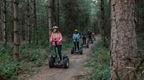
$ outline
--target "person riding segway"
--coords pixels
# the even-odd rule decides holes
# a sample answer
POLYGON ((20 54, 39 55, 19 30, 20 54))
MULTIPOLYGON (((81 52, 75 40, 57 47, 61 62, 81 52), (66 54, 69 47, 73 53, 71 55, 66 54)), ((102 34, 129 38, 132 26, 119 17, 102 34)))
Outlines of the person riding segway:
POLYGON ((96 32, 92 32, 92 40, 95 41, 96 40, 95 33, 96 32))
POLYGON ((82 35, 82 45, 81 46, 88 48, 89 48, 89 46, 87 42, 87 37, 86 32, 83 32, 82 35))
POLYGON ((68 68, 69 66, 69 60, 68 56, 63 56, 61 51, 62 49, 62 35, 60 31, 59 31, 57 26, 54 26, 53 29, 53 31, 50 36, 50 42, 51 44, 54 49, 55 54, 51 55, 49 62, 49 66, 50 68, 55 67, 61 67, 68 68))
POLYGON ((92 33, 89 29, 87 33, 88 37, 88 43, 92 43, 91 44, 93 43, 92 37, 92 33))
POLYGON ((80 45, 80 36, 81 38, 80 34, 77 29, 75 29, 72 37, 74 45, 74 46, 71 51, 71 54, 78 53, 83 54, 82 49, 82 47, 81 49, 79 43, 80 45))

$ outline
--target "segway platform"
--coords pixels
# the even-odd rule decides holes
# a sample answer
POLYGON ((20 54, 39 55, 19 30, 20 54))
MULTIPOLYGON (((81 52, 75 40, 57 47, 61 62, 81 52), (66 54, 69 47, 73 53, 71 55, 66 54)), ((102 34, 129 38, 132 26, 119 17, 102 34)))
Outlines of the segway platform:
POLYGON ((51 56, 49 60, 49 68, 69 68, 69 60, 68 56, 63 56, 63 60, 59 61, 58 59, 57 61, 57 57, 51 56))
POLYGON ((89 44, 82 44, 82 47, 85 48, 89 48, 89 44))
POLYGON ((82 55, 83 54, 83 50, 81 46, 80 50, 75 50, 74 47, 71 49, 71 54, 81 54, 82 55))

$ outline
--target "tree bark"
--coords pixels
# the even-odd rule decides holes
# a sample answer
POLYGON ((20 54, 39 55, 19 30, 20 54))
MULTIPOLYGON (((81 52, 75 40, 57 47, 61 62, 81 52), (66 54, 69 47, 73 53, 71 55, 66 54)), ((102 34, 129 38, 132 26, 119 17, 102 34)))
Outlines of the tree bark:
POLYGON ((59 0, 55 1, 57 2, 57 22, 56 23, 58 27, 59 25, 59 9, 60 11, 59 6, 60 1, 59 0))
POLYGON ((57 16, 56 13, 57 15, 56 11, 57 9, 56 8, 56 4, 57 0, 52 0, 51 7, 52 5, 52 25, 56 25, 57 21, 57 16))
POLYGON ((4 43, 8 42, 6 40, 6 0, 2 0, 1 3, 2 3, 1 6, 1 36, 0 37, 2 38, 0 38, 4 43))
POLYGON ((37 6, 36 8, 37 4, 37 0, 34 0, 34 42, 38 43, 38 38, 37 37, 38 33, 37 28, 37 6))
POLYGON ((14 32, 14 56, 17 61, 19 58, 20 52, 19 45, 20 47, 20 43, 19 40, 20 42, 19 37, 18 24, 17 10, 18 6, 18 1, 17 0, 13 0, 13 18, 14 32))
POLYGON ((134 11, 135 1, 133 0, 111 0, 111 20, 112 18, 111 27, 112 25, 111 32, 111 80, 136 80, 134 71, 133 70, 136 64, 136 58, 135 60, 136 54, 137 44, 136 40, 135 25, 135 20, 134 11))
MULTIPOLYGON (((49 37, 50 37, 52 26, 52 10, 53 12, 52 8, 52 4, 53 0, 48 0, 48 17, 49 29, 49 37)), ((49 40, 49 39, 48 38, 48 40, 49 40)))
POLYGON ((32 30, 31 32, 32 28, 31 23, 30 24, 31 18, 31 4, 30 6, 31 0, 27 0, 27 26, 28 34, 27 32, 28 42, 31 43, 32 37, 31 39, 32 35, 32 30))
MULTIPOLYGON (((1 20, 2 16, 2 1, 0 0, 0 26, 3 26, 2 25, 2 18, 1 20)), ((2 41, 2 36, 1 38, 2 34, 2 28, 0 27, 0 41, 2 41)))
POLYGON ((101 16, 100 20, 101 28, 102 39, 104 43, 104 44, 102 45, 106 47, 107 46, 106 43, 107 45, 106 39, 106 35, 105 26, 106 28, 105 21, 106 21, 105 18, 106 17, 105 14, 104 1, 105 0, 100 0, 100 12, 101 16))

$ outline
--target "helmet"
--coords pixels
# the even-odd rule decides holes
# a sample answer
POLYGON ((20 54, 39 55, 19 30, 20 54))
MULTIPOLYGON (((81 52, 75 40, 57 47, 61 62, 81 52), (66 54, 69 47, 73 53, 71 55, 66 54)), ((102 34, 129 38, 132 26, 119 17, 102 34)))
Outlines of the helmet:
POLYGON ((53 29, 58 29, 60 27, 56 26, 53 26, 53 29))
POLYGON ((74 31, 78 31, 76 28, 74 31))

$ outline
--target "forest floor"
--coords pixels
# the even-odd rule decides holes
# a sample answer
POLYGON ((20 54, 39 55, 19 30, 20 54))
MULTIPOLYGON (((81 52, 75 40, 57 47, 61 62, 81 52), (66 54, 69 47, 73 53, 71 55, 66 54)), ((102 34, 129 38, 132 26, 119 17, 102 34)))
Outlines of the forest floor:
MULTIPOLYGON (((84 49, 84 54, 82 55, 70 55, 70 54, 68 55, 70 59, 70 67, 68 69, 54 68, 50 69, 48 66, 48 65, 42 67, 39 72, 35 74, 36 75, 30 77, 24 80, 88 80, 89 76, 89 71, 87 67, 84 65, 86 65, 89 58, 90 58, 91 52, 92 47, 94 46, 99 38, 97 36, 96 40, 97 39, 95 43, 91 45, 89 49, 84 49)), ((69 50, 64 52, 66 52, 70 53, 70 49, 67 49, 69 50)))

